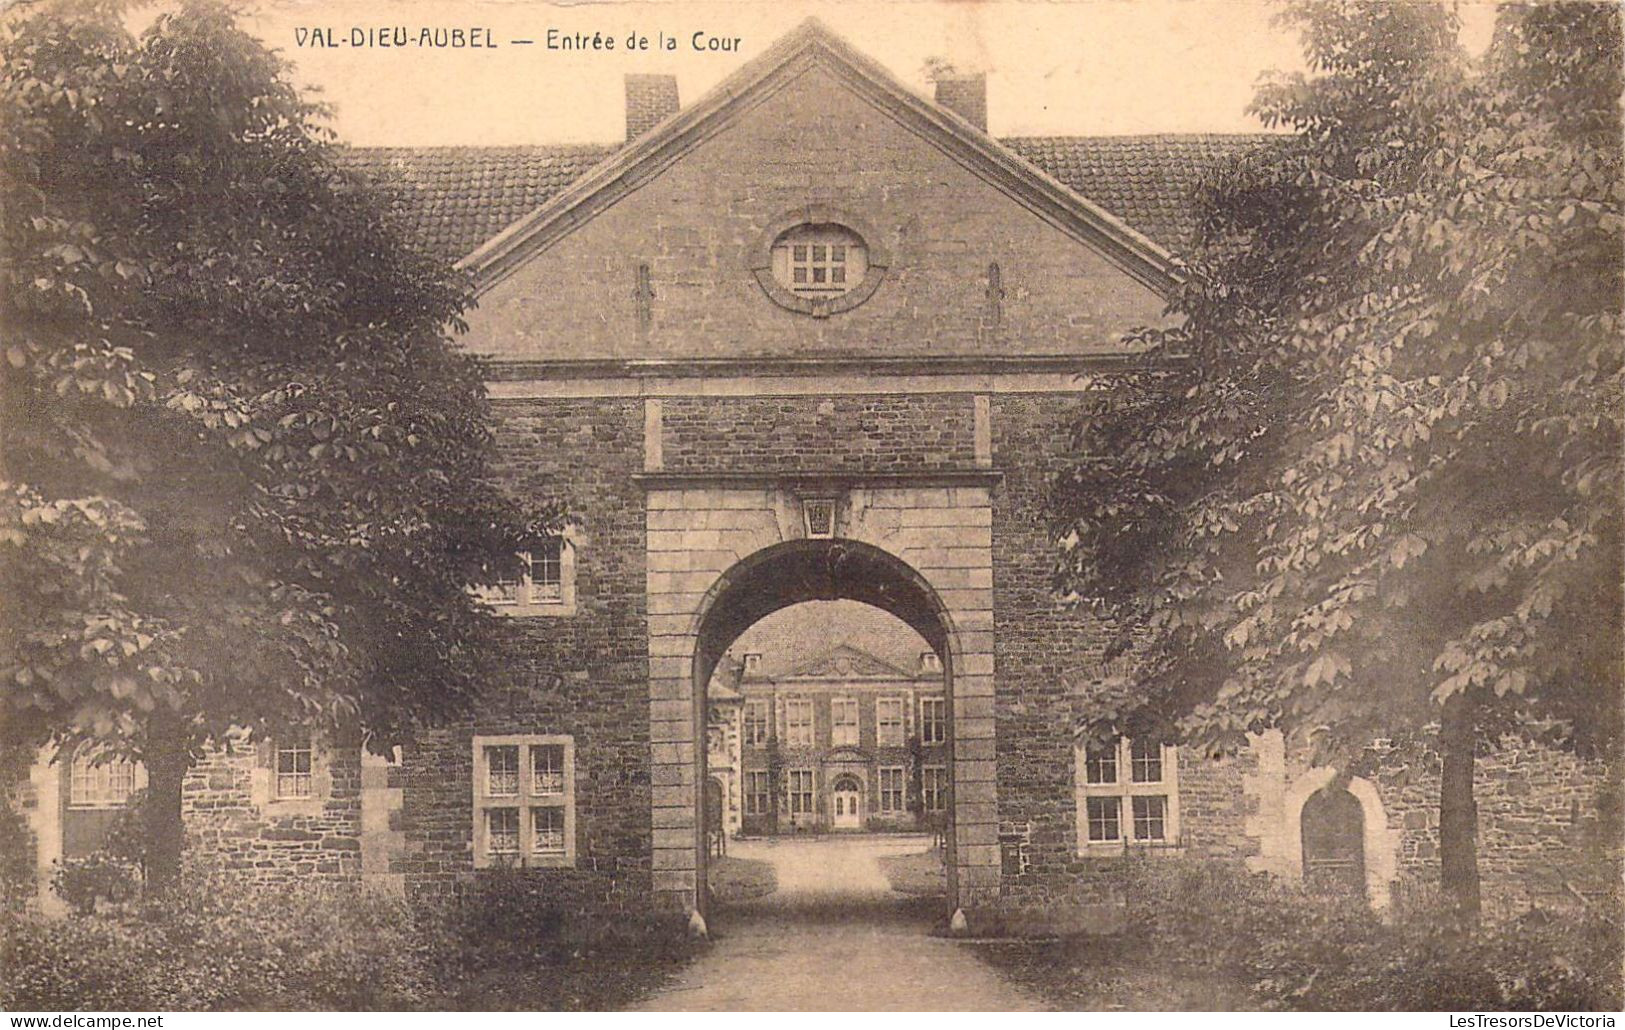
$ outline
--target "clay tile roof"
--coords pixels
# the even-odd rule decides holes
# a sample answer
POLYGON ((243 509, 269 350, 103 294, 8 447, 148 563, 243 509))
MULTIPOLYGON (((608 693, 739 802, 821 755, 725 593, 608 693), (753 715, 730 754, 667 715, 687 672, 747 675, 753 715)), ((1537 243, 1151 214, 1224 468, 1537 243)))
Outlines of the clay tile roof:
POLYGON ((589 145, 381 148, 349 148, 342 162, 375 180, 400 190, 399 201, 409 228, 428 253, 456 262, 617 150, 617 146, 589 145))
POLYGON ((1205 172, 1220 162, 1260 145, 1272 137, 1261 134, 1162 134, 1100 137, 1019 137, 1002 139, 1001 143, 1063 184, 1101 206, 1172 252, 1185 251, 1194 241, 1196 227, 1193 204, 1194 192, 1205 172))
MULTIPOLYGON (((457 261, 619 149, 616 145, 559 146, 350 148, 344 163, 400 190, 400 203, 408 224, 428 253, 457 261)), ((1270 138, 1263 135, 1162 134, 1158 135, 1091 137, 1016 137, 1000 141, 1013 152, 1171 251, 1188 248, 1195 233, 1192 193, 1208 167, 1270 138)))

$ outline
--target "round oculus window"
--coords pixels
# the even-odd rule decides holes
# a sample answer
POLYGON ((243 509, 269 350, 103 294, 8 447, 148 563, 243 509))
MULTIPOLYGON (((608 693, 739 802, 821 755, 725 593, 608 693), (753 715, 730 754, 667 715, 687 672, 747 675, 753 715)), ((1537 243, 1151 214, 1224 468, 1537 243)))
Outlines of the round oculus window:
POLYGON ((811 298, 834 298, 846 293, 864 281, 868 271, 867 248, 862 238, 846 227, 831 223, 799 225, 781 234, 774 243, 772 257, 774 278, 780 286, 796 295, 811 298))
POLYGON ((858 229, 853 218, 816 204, 785 217, 767 230, 754 246, 749 268, 768 297, 789 310, 821 317, 852 309, 866 300, 877 288, 886 271, 888 255, 873 242, 872 232, 858 229))

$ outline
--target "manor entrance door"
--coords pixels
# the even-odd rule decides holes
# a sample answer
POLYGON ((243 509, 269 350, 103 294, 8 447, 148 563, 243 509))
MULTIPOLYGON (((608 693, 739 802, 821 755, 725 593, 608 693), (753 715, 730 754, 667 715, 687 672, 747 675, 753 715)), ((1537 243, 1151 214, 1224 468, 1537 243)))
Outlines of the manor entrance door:
POLYGON ((851 776, 843 776, 835 782, 832 793, 832 827, 837 830, 862 829, 862 797, 859 783, 851 776))

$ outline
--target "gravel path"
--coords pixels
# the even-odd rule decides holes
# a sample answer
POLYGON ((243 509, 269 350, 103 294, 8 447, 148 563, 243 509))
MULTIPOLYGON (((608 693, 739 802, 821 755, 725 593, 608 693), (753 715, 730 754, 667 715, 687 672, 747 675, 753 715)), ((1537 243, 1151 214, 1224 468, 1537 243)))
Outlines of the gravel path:
POLYGON ((779 887, 776 893, 713 913, 712 948, 686 969, 677 982, 650 998, 641 1008, 652 1011, 1031 1011, 1041 1008, 1038 999, 1002 979, 962 945, 929 934, 938 903, 913 902, 891 891, 876 861, 881 856, 922 851, 930 844, 927 836, 854 836, 730 842, 730 856, 768 860, 775 866, 779 887))

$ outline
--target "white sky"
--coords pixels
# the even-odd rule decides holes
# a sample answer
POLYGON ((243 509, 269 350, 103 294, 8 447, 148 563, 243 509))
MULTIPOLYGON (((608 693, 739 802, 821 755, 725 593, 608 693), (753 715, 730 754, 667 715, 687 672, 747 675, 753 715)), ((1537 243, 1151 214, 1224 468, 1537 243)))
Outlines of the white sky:
MULTIPOLYGON (((617 141, 623 132, 622 76, 630 71, 675 73, 685 105, 808 16, 814 14, 912 87, 928 94, 924 66, 932 56, 989 76, 989 122, 994 135, 1099 134, 1177 131, 1235 132, 1260 128, 1244 111, 1262 72, 1300 65, 1296 40, 1270 24, 1275 5, 1254 0, 1073 0, 1066 2, 851 0, 832 2, 773 0, 542 3, 531 0, 262 0, 244 8, 246 26, 297 64, 299 82, 319 87, 337 109, 334 127, 349 142, 372 145, 490 144, 617 141), (296 28, 321 26, 344 38, 355 27, 487 26, 500 46, 493 50, 310 49, 296 46, 296 28), (616 38, 615 52, 550 51, 540 45, 550 27, 566 33, 601 31, 616 38), (678 51, 626 53, 621 44, 632 30, 678 37, 678 51), (695 31, 741 39, 738 53, 695 53, 688 42, 695 31), (508 46, 514 38, 536 38, 537 46, 508 46)), ((1493 12, 1486 2, 1460 2, 1467 44, 1476 50, 1487 44, 1493 12)))

